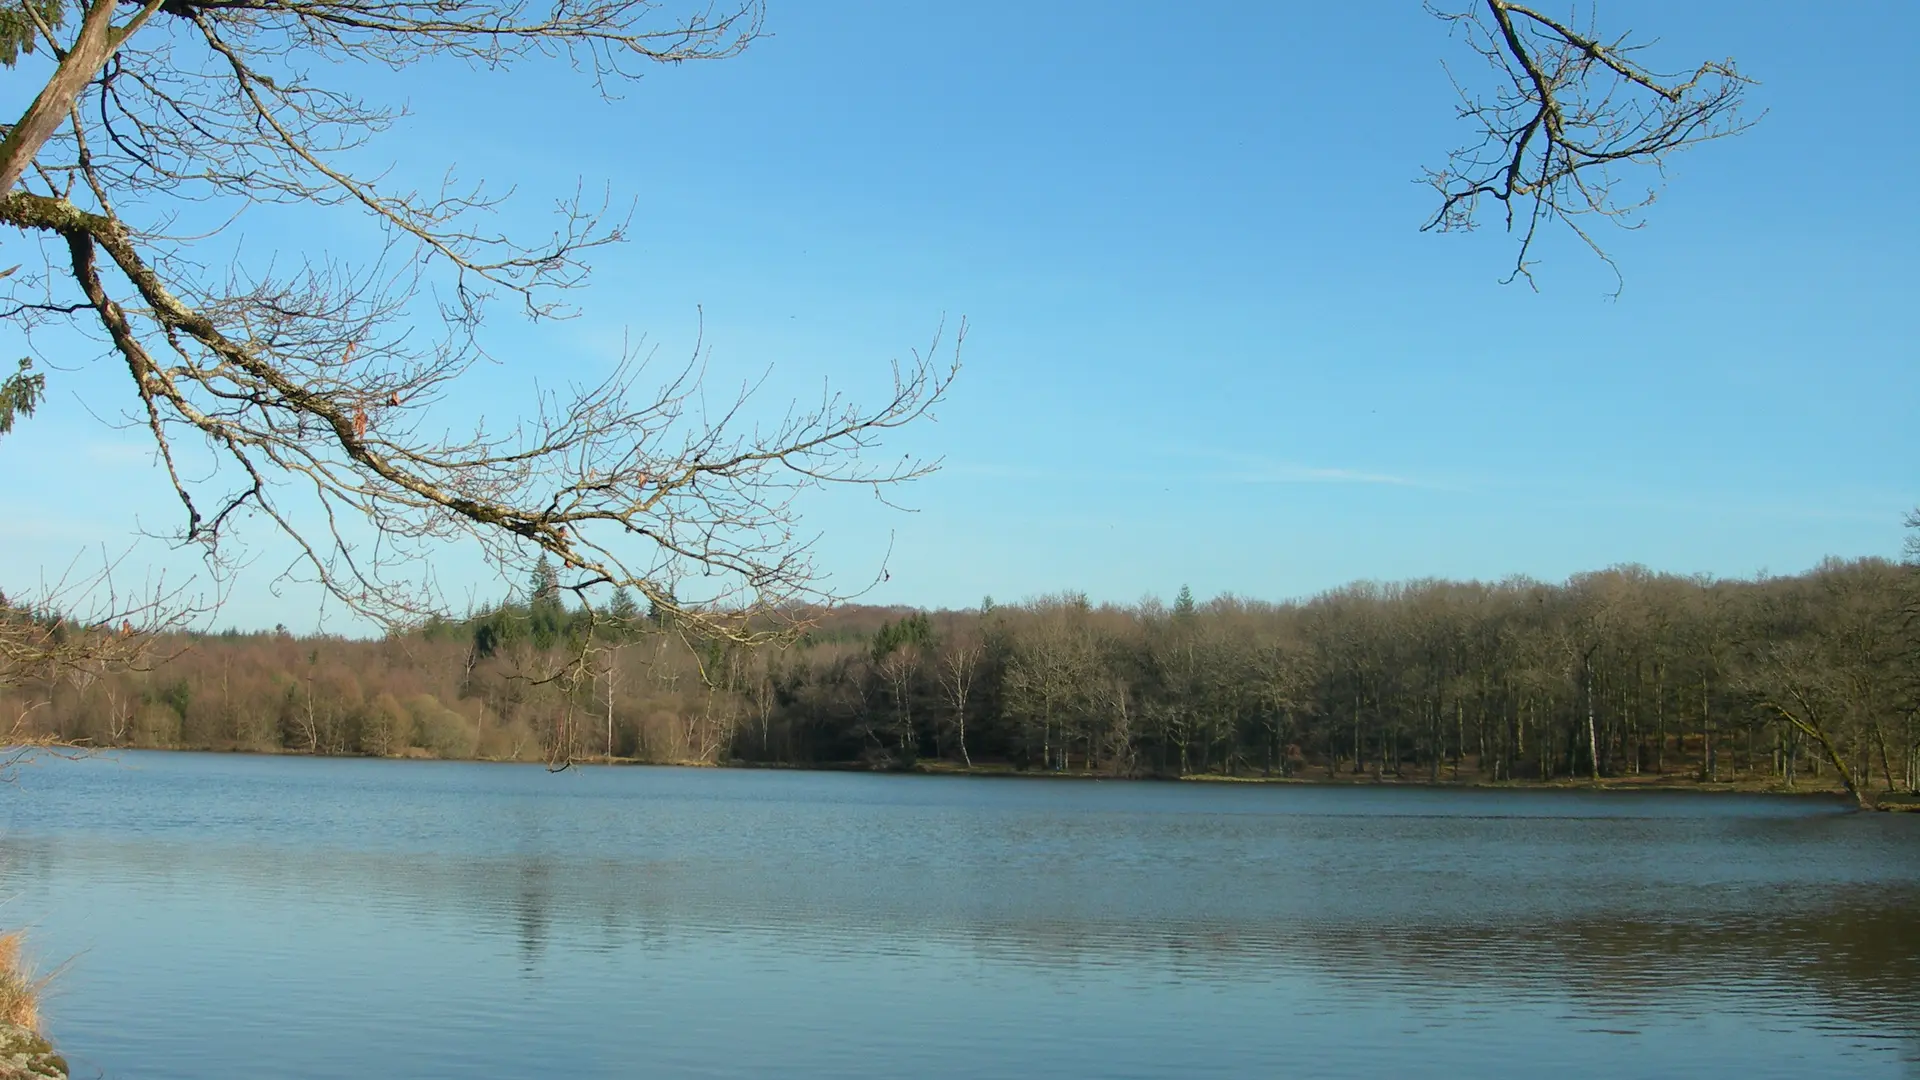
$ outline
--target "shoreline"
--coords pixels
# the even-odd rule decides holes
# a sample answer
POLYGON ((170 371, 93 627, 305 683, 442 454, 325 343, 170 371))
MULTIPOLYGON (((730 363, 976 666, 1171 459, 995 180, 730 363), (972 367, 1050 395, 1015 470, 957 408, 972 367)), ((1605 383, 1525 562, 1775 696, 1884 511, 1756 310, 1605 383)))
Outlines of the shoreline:
MULTIPOLYGON (((576 759, 564 767, 636 767, 862 773, 880 775, 1010 779, 1015 780, 1267 785, 1356 788, 1404 788, 1471 791, 1549 791, 1620 794, 1643 793, 1717 795, 1749 795, 1850 801, 1840 786, 1785 785, 1772 779, 1747 777, 1705 782, 1680 773, 1615 776, 1596 780, 1577 778, 1490 780, 1474 776, 1434 779, 1380 775, 1232 775, 1207 773, 1126 775, 1086 771, 1056 772, 1025 770, 1004 764, 961 765, 944 761, 920 762, 900 768, 876 768, 857 762, 784 763, 738 760, 721 763, 596 757, 576 759)), ((120 751, 427 763, 432 762, 552 767, 542 761, 494 757, 444 758, 422 755, 313 754, 301 751, 268 749, 107 747, 90 749, 90 753, 105 755, 120 751)), ((1886 812, 1920 812, 1920 795, 1875 792, 1862 809, 1886 812)))
MULTIPOLYGON (((1114 780, 1231 785, 1270 785, 1339 788, 1400 788, 1471 791, 1555 791, 1575 793, 1671 793, 1709 795, 1758 795, 1850 801, 1842 787, 1793 786, 1752 778, 1703 782, 1677 773, 1603 777, 1598 780, 1563 778, 1548 780, 1489 780, 1477 777, 1434 780, 1414 777, 1233 775, 1204 773, 1126 776, 1096 773, 1039 773, 1006 768, 950 766, 943 763, 930 767, 918 766, 898 771, 918 774, 1046 780, 1114 780)), ((1887 810, 1920 810, 1920 796, 1881 793, 1883 804, 1867 808, 1887 810)))

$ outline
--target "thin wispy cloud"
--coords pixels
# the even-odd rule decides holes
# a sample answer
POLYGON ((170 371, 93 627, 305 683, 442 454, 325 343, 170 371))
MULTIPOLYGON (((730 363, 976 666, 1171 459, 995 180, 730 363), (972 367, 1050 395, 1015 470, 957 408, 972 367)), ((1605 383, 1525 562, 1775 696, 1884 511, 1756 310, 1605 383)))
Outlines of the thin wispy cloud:
POLYGON ((1380 468, 1361 466, 1335 466, 1274 459, 1256 455, 1210 449, 1185 448, 1172 451, 1175 455, 1202 462, 1212 462, 1221 468, 1213 474, 1216 480, 1245 484, 1314 484, 1390 486, 1431 490, 1458 490, 1455 486, 1380 468))
POLYGON ((99 466, 114 467, 147 466, 153 463, 155 453, 153 443, 92 442, 87 445, 84 452, 89 463, 99 466))
POLYGON ((1912 500, 1888 493, 1825 497, 1813 496, 1806 499, 1729 499, 1697 494, 1688 495, 1657 493, 1639 494, 1598 494, 1586 497, 1565 497, 1557 493, 1541 497, 1535 505, 1560 510, 1604 510, 1724 518, 1760 518, 1793 521, 1827 521, 1878 524, 1889 529, 1897 528, 1912 505, 1912 500))
POLYGON ((1408 477, 1359 469, 1294 465, 1271 465, 1258 468, 1231 472, 1220 475, 1218 479, 1236 483, 1255 484, 1344 484, 1400 486, 1417 488, 1430 486, 1408 477))
POLYGON ((1389 486, 1440 490, 1445 486, 1413 477, 1373 469, 1299 464, 1217 453, 1179 453, 1167 455, 1210 462, 1201 468, 1078 468, 1071 466, 1053 467, 1015 463, 947 462, 942 471, 951 475, 978 478, 1080 484, 1190 484, 1199 483, 1254 485, 1312 484, 1389 486))

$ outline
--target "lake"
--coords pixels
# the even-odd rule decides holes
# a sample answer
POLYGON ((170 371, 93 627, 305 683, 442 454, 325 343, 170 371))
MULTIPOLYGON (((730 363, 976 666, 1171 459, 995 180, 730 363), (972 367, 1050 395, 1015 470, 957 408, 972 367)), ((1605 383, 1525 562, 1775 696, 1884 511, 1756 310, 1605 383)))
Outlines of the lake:
POLYGON ((1542 1077, 1920 1077, 1920 815, 1850 814, 1823 800, 1715 795, 1092 782, 645 768, 544 769, 486 764, 127 753, 29 769, 0 793, 0 923, 29 927, 41 967, 63 966, 44 1012, 76 1076, 176 1080, 491 1077, 1542 1077))

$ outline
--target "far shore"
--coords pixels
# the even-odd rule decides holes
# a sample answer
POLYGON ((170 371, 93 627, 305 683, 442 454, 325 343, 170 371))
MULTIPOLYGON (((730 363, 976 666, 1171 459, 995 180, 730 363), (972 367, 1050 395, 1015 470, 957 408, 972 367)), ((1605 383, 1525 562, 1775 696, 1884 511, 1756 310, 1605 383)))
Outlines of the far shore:
MULTIPOLYGON (((1681 772, 1633 774, 1587 778, 1489 780, 1474 774, 1439 777, 1362 773, 1330 773, 1320 766, 1291 775, 1194 773, 1182 774, 1143 773, 1128 775, 1091 771, 1046 771, 1023 769, 1007 763, 977 763, 970 766, 943 760, 922 760, 906 766, 878 768, 862 762, 819 762, 802 764, 737 760, 721 763, 594 756, 573 759, 566 767, 641 767, 859 773, 1059 781, 1117 781, 1370 788, 1450 789, 1468 791, 1564 791, 1569 792, 1738 794, 1846 800, 1845 790, 1837 784, 1798 782, 1791 786, 1771 777, 1741 777, 1709 781, 1681 772)), ((296 750, 210 747, 192 748, 100 747, 89 752, 108 754, 121 750, 168 753, 203 753, 224 755, 551 766, 540 759, 491 757, 445 758, 418 754, 383 757, 354 754, 313 754, 296 750)), ((1897 792, 1874 792, 1867 809, 1897 812, 1920 812, 1920 795, 1897 792)))

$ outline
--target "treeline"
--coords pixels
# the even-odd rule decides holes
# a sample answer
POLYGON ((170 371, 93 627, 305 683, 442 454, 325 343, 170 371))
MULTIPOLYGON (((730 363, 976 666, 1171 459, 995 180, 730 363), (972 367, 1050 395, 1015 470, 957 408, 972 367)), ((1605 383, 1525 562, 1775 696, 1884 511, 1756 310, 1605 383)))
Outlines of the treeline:
POLYGON ((376 641, 234 633, 159 641, 174 657, 143 672, 67 674, 21 687, 12 703, 48 732, 101 745, 490 758, 906 767, 934 762, 1046 772, 1499 781, 1668 775, 1711 782, 1754 779, 1911 794, 1920 784, 1920 672, 1914 635, 1914 568, 1885 560, 1830 561, 1803 575, 1749 580, 1689 579, 1626 566, 1550 584, 1529 580, 1351 585, 1301 602, 1270 604, 1228 596, 1197 604, 1184 589, 1172 605, 1096 606, 1072 593, 961 612, 855 608, 828 613, 810 634, 779 648, 690 643, 623 598, 597 620, 564 606, 548 575, 535 577, 528 599, 376 641))

